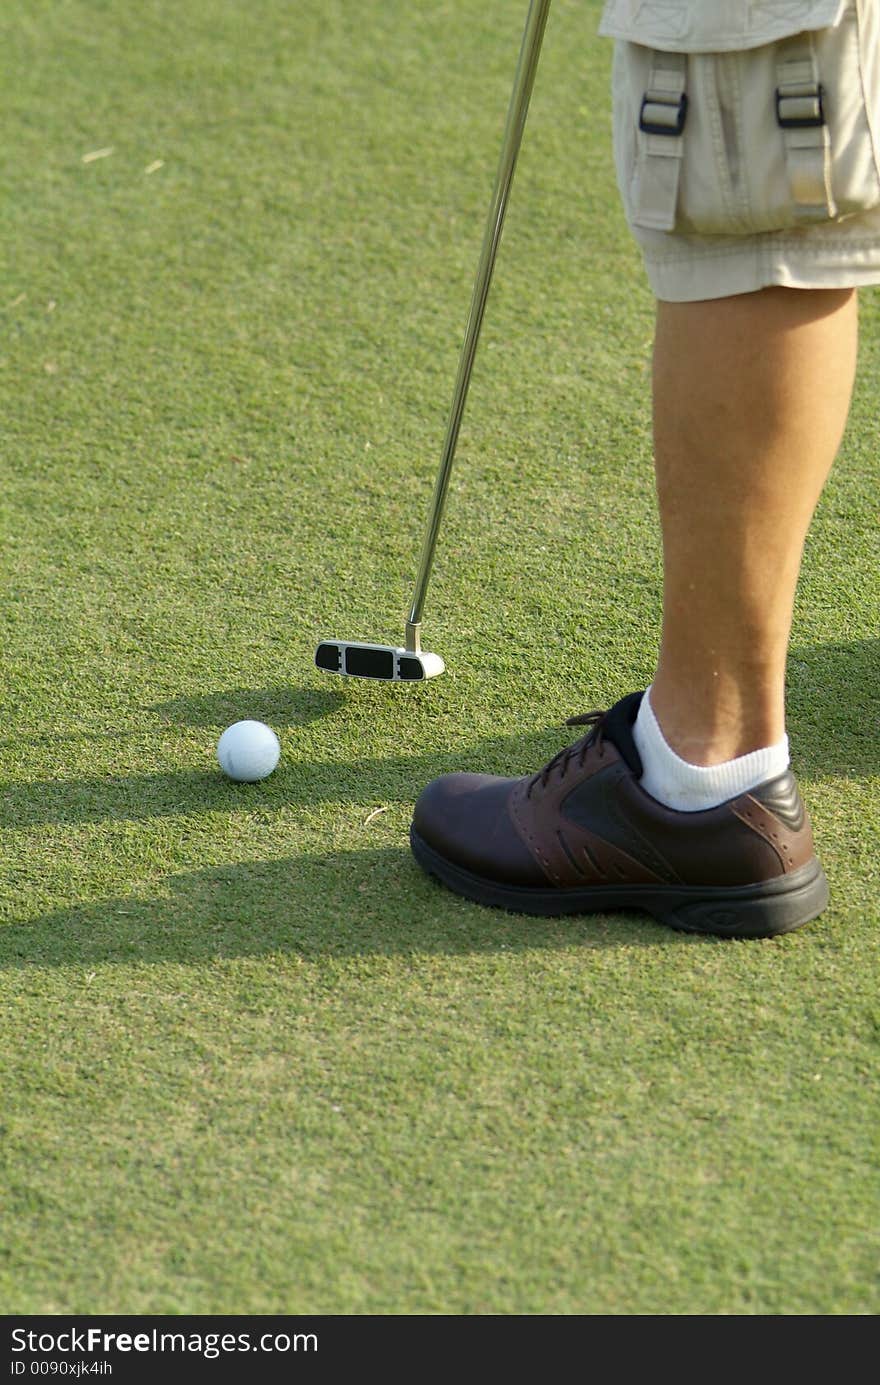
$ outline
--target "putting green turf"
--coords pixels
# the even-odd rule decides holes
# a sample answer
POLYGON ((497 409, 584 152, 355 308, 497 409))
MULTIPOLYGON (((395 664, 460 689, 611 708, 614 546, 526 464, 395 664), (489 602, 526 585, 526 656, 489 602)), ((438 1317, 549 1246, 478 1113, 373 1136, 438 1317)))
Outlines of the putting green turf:
POLYGON ((425 644, 447 659, 448 674, 420 688, 335 681, 311 666, 319 639, 401 640, 526 9, 495 0, 158 3, 28 0, 0 17, 5 119, 0 376, 3 484, 2 891, 0 936, 3 1232, 0 1307, 5 1313, 868 1314, 877 1313, 878 767, 877 386, 880 308, 873 290, 862 295, 862 356, 850 427, 807 543, 789 666, 788 734, 833 894, 824 917, 784 940, 742 944, 679 936, 636 914, 550 922, 496 914, 452 897, 420 874, 406 847, 411 803, 426 781, 443 770, 532 771, 569 739, 565 716, 607 705, 651 680, 660 628, 661 566, 651 460, 649 377, 653 303, 618 204, 610 150, 609 45, 596 38, 597 0, 554 0, 425 613, 425 644), (226 782, 212 759, 221 729, 245 715, 268 721, 282 738, 282 765, 252 787, 226 782))

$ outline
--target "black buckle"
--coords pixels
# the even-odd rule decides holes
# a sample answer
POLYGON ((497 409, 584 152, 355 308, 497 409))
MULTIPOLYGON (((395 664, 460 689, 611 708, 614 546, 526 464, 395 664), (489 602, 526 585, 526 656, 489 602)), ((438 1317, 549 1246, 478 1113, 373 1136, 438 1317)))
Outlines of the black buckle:
POLYGON ((682 93, 680 98, 668 98, 663 95, 646 92, 643 98, 639 118, 639 130, 645 133, 673 137, 681 135, 684 127, 687 113, 688 101, 686 93, 682 93), (645 121, 645 109, 650 106, 663 106, 675 112, 675 124, 661 124, 645 121))
POLYGON ((782 129, 816 128, 826 125, 824 106, 824 88, 820 83, 806 91, 784 94, 780 88, 776 88, 776 108, 777 122, 782 129), (781 108, 783 102, 790 101, 802 102, 812 100, 815 104, 817 113, 806 116, 784 116, 781 108))

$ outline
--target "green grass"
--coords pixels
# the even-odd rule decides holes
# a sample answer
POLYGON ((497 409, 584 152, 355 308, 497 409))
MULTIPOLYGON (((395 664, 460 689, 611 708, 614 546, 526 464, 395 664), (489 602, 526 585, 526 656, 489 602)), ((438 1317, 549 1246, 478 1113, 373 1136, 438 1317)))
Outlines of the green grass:
POLYGON ((5 117, 0 366, 3 543, 0 1008, 4 1203, 0 1306, 5 1313, 870 1314, 878 1312, 876 1141, 879 780, 876 406, 880 307, 863 294, 861 366, 849 431, 807 543, 790 656, 787 729, 833 896, 822 920, 783 940, 743 944, 679 936, 636 914, 547 922, 484 911, 441 890, 418 871, 406 846, 411 801, 431 776, 455 767, 514 773, 535 769, 568 739, 564 717, 610 703, 651 680, 660 629, 661 571, 650 440, 651 295, 618 203, 610 149, 609 46, 596 38, 597 0, 555 0, 426 607, 425 643, 445 656, 449 674, 422 688, 335 682, 312 668, 321 637, 399 641, 411 591, 525 13, 499 0, 158 3, 28 0, 0 18, 5 117), (254 787, 226 782, 212 758, 221 729, 244 715, 268 720, 283 739, 279 770, 254 787))

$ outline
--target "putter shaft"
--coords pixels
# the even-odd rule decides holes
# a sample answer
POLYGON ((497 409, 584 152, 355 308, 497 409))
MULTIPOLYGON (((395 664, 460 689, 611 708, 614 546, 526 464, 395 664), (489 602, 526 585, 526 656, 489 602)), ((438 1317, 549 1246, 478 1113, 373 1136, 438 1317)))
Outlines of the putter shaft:
POLYGON ((444 444, 422 548, 409 617, 406 623, 406 650, 414 652, 420 651, 421 618, 475 356, 503 225, 508 199, 527 115, 550 4, 550 0, 531 0, 510 101, 497 174, 475 279, 465 337, 461 351, 444 444))

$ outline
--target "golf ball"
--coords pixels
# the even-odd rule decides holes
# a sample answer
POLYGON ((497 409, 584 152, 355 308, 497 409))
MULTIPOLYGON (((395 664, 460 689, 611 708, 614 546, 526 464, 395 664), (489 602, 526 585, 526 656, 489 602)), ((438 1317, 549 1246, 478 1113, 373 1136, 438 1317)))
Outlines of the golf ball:
POLYGON ((280 744, 275 732, 267 725, 257 720, 241 720, 229 726, 220 737, 217 747, 217 759, 222 769, 231 779, 241 782, 253 782, 266 778, 277 766, 280 756, 280 744))

